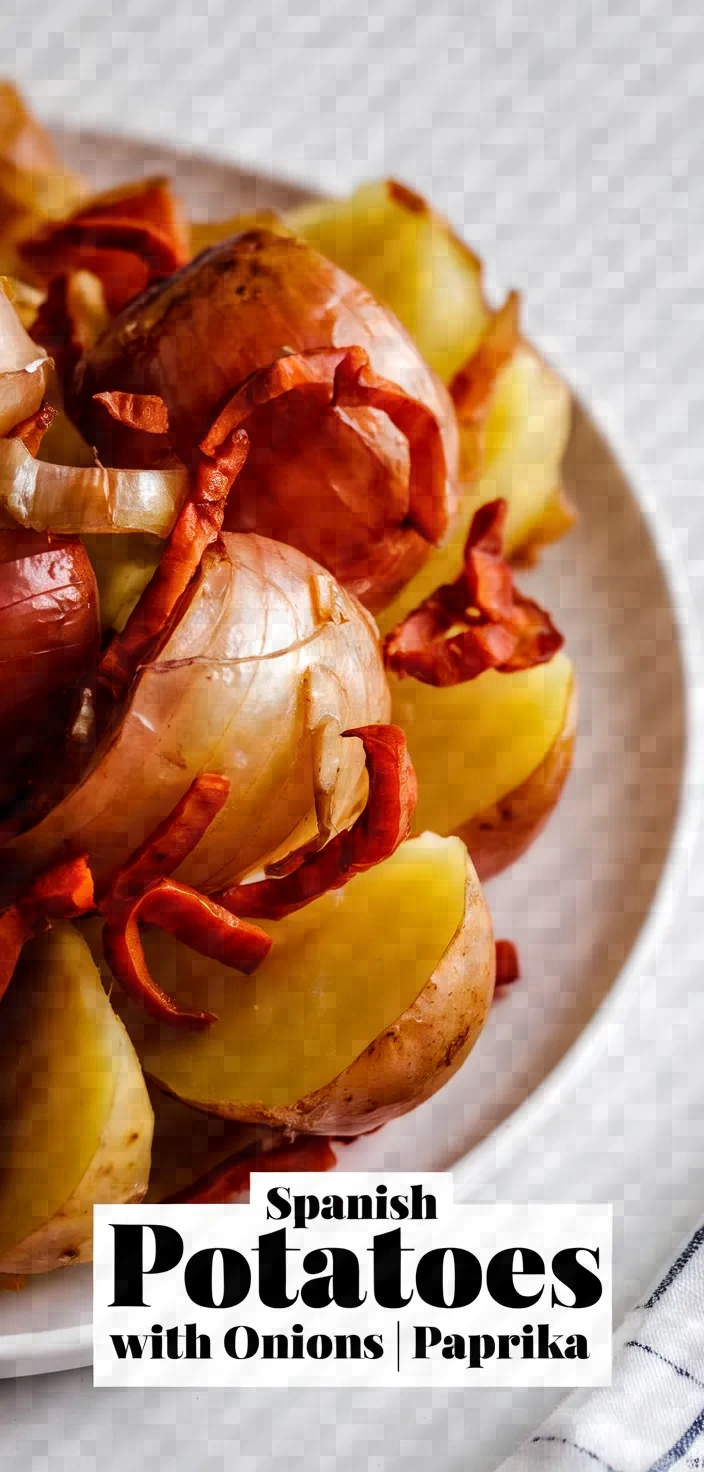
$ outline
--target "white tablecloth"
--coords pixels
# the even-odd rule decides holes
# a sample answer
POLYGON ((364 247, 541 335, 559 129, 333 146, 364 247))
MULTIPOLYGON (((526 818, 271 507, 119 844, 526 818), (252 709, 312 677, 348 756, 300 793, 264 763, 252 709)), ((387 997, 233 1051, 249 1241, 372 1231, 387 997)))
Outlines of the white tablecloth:
MULTIPOLYGON (((694 0, 584 0, 555 7, 542 0, 498 0, 473 8, 464 0, 435 0, 414 14, 407 0, 384 0, 370 9, 324 0, 169 0, 17 0, 0 25, 0 70, 19 79, 42 115, 198 147, 335 192, 371 175, 395 174, 432 196, 490 263, 489 285, 519 285, 525 293, 527 327, 588 401, 615 445, 623 447, 645 497, 667 506, 700 614, 704 613, 704 414, 702 410, 703 23, 694 0)), ((195 1469, 339 1466, 378 1472, 435 1465, 491 1472, 541 1420, 558 1398, 555 1392, 315 1395, 282 1400, 273 1416, 266 1396, 94 1393, 85 1371, 0 1387, 0 1468, 55 1472, 166 1466, 173 1472, 195 1469)), ((635 1026, 615 1019, 608 1049, 586 1084, 577 1085, 535 1149, 500 1151, 486 1194, 518 1200, 568 1198, 574 1178, 589 1179, 595 1197, 615 1202, 618 1320, 701 1211, 704 1195, 701 968, 704 853, 693 853, 686 889, 643 982, 643 1004, 635 1026)))

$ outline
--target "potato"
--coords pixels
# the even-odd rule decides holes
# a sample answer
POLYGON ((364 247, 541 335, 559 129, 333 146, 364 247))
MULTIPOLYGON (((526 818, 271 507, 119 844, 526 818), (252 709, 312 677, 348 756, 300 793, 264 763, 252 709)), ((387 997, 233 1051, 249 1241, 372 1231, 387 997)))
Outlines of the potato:
MULTIPOLYGON (((522 342, 508 364, 499 374, 484 432, 482 473, 468 494, 465 529, 478 506, 503 496, 509 504, 504 539, 506 555, 513 557, 530 554, 539 546, 558 539, 574 524, 575 514, 562 492, 560 466, 570 432, 571 400, 568 387, 532 348, 522 342)), ((468 431, 460 429, 461 446, 468 431)))
MULTIPOLYGON (((271 954, 254 975, 245 979, 191 952, 170 937, 152 930, 143 936, 152 974, 182 1001, 213 1010, 220 1019, 208 1031, 196 1033, 161 1027, 129 1004, 118 1001, 146 1073, 179 1098, 215 1115, 310 1133, 352 1135, 366 1132, 409 1110, 438 1089, 462 1063, 482 1030, 494 990, 495 958, 491 920, 474 871, 461 841, 426 834, 401 846, 391 858, 284 920, 265 924, 275 941, 271 954)), ((97 952, 100 931, 93 925, 91 941, 97 952)))
POLYGON ((419 798, 413 822, 416 832, 429 827, 441 834, 457 833, 464 839, 481 880, 490 877, 518 858, 541 829, 557 801, 571 766, 575 727, 574 671, 570 659, 561 651, 547 664, 507 675, 490 669, 473 681, 447 688, 436 688, 411 679, 389 678, 392 691, 392 720, 403 727, 419 783, 419 798))
POLYGON ((153 1114, 137 1057, 124 1027, 111 1008, 85 941, 70 924, 57 924, 52 931, 27 945, 0 1011, 0 1130, 3 1166, 0 1182, 0 1273, 39 1273, 92 1258, 92 1204, 140 1201, 146 1192, 149 1170, 153 1114))
POLYGON ((347 199, 317 202, 300 207, 286 215, 287 224, 325 256, 334 261, 389 306, 410 333, 426 360, 447 383, 477 346, 490 317, 481 285, 481 263, 423 198, 390 180, 363 185, 347 199))
MULTIPOLYGON (((347 199, 321 202, 301 207, 287 216, 287 223, 315 247, 355 277, 395 312, 431 365, 447 384, 478 347, 491 317, 482 291, 480 262, 425 201, 388 181, 364 186, 347 199)), ((523 339, 497 380, 487 422, 481 432, 480 475, 477 482, 477 430, 460 427, 460 477, 469 487, 463 515, 450 544, 432 557, 395 606, 395 621, 424 598, 436 586, 457 576, 470 518, 478 506, 501 495, 510 503, 505 546, 509 554, 532 553, 537 547, 560 537, 573 524, 574 516, 560 489, 560 465, 570 426, 570 397, 567 386, 523 339)), ((386 613, 384 627, 393 627, 386 613)))

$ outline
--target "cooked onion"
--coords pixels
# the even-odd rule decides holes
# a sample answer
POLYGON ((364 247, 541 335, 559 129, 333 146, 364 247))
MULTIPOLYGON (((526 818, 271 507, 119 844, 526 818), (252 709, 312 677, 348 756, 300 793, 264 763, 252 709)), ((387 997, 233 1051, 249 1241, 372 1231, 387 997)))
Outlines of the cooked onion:
POLYGON ((48 464, 34 458, 19 439, 0 440, 0 504, 17 525, 60 535, 76 535, 138 531, 166 538, 171 531, 188 492, 189 476, 185 467, 167 470, 119 470, 102 467, 79 467, 48 464))
POLYGON ((0 290, 0 435, 5 435, 23 420, 27 419, 39 409, 45 392, 49 362, 43 349, 37 346, 27 334, 16 311, 4 291, 0 290))
POLYGON ((59 740, 65 710, 61 699, 90 668, 97 654, 98 636, 97 595, 95 581, 86 553, 78 541, 54 540, 29 531, 0 531, 0 765, 6 774, 25 753, 59 740))
POLYGON ((190 603, 160 651, 136 678, 117 728, 103 741, 85 778, 40 822, 18 840, 9 862, 29 868, 45 867, 68 842, 72 851, 87 851, 97 882, 115 870, 173 808, 201 771, 220 773, 231 781, 231 798, 178 873, 179 878, 211 893, 302 848, 319 845, 353 821, 365 801, 362 744, 341 738, 345 729, 388 721, 390 702, 374 621, 329 575, 297 551, 254 535, 227 535, 206 551, 190 603))
POLYGON ((104 464, 159 466, 172 451, 188 463, 230 396, 254 384, 246 426, 251 443, 250 456, 228 505, 225 525, 234 531, 253 530, 291 544, 322 563, 374 610, 385 605, 424 562, 454 516, 458 431, 448 394, 395 318, 349 276, 297 238, 256 228, 216 247, 127 306, 77 367, 75 412, 85 436, 96 444, 104 464), (276 399, 258 400, 258 386, 275 365, 301 365, 314 356, 343 357, 346 348, 359 350, 367 362, 365 396, 344 404, 333 395, 332 374, 327 393, 301 375, 276 399), (113 392, 162 395, 169 415, 169 435, 139 436, 128 425, 110 420, 93 396, 113 392), (382 401, 391 384, 418 419, 433 420, 441 454, 431 454, 420 478, 405 428, 382 401), (418 522, 417 508, 423 499, 440 504, 431 531, 418 522))

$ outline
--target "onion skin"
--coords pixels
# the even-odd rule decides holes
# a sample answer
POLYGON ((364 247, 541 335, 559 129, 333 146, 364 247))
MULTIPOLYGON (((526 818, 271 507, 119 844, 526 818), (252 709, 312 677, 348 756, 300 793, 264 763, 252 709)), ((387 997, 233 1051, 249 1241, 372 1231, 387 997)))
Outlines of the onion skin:
POLYGON ((232 796, 178 872, 178 879, 211 894, 308 844, 324 841, 355 818, 364 803, 364 758, 360 743, 341 739, 343 729, 388 722, 390 702, 374 620, 325 572, 297 551, 259 537, 226 534, 206 552, 188 606, 157 656, 137 675, 117 729, 103 741, 86 776, 47 816, 4 851, 9 863, 29 871, 48 866, 67 843, 74 852, 87 852, 97 885, 115 871, 173 809, 201 771, 218 773, 230 779, 232 796))
MULTIPOLYGON (((397 320, 352 278, 296 238, 256 228, 212 249, 126 307, 76 369, 73 410, 87 438, 97 445, 103 463, 122 465, 164 463, 169 449, 188 464, 223 404, 253 374, 286 355, 357 346, 368 355, 371 371, 429 408, 441 430, 446 472, 446 523, 456 512, 457 428, 450 397, 397 320), (169 412, 170 433, 136 445, 129 427, 108 422, 93 402, 94 394, 113 391, 161 395, 169 412)), ((296 390, 286 399, 253 411, 246 424, 253 448, 228 509, 226 528, 254 531, 289 542, 319 560, 373 609, 383 606, 426 561, 432 546, 408 521, 408 447, 403 434, 375 409, 325 407, 311 394, 296 390), (404 538, 403 558, 394 544, 394 585, 358 589, 355 584, 385 534, 404 538)))
POLYGON ((20 530, 0 532, 0 739, 2 743, 2 764, 6 771, 29 750, 60 739, 64 703, 60 697, 69 693, 84 674, 90 673, 98 651, 98 613, 95 577, 81 542, 20 530))

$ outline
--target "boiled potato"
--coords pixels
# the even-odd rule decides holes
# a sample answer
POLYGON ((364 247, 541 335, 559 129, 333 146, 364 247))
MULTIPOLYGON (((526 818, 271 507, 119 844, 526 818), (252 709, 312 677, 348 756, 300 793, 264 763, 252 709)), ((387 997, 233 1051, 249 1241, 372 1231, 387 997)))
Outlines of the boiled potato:
POLYGON ((570 768, 575 730, 574 670, 569 658, 561 651, 547 664, 507 675, 490 669, 471 682, 441 689, 412 680, 389 676, 392 693, 392 720, 404 729, 419 783, 419 797, 413 823, 416 831, 431 827, 440 834, 457 833, 464 839, 480 877, 485 880, 518 858, 542 827, 557 802, 570 768))
POLYGON ((2 1169, 0 1173, 0 1273, 41 1272, 92 1258, 92 1204, 142 1200, 148 1184, 153 1115, 140 1066, 124 1027, 111 1008, 85 940, 66 922, 26 946, 0 1010, 0 1129, 2 1169))
MULTIPOLYGON (((472 518, 479 506, 502 496, 509 504, 504 533, 504 549, 508 558, 530 553, 533 549, 562 535, 573 523, 575 517, 561 490, 560 466, 570 429, 570 396, 565 385, 530 348, 522 345, 500 374, 484 431, 484 469, 476 483, 465 488, 461 514, 449 539, 433 552, 420 572, 406 586, 396 600, 377 618, 381 630, 385 635, 442 584, 454 582, 462 569, 464 549, 472 518)), ((466 430, 460 430, 461 455, 466 430)))
MULTIPOLYGON (((288 224, 390 306, 410 333, 426 358, 447 384, 478 347, 491 318, 482 290, 480 263, 428 204, 407 190, 387 181, 361 187, 350 198, 306 205, 287 215, 288 224)), ((478 506, 501 495, 510 503, 505 539, 507 554, 530 552, 564 534, 574 519, 560 488, 560 465, 570 426, 570 394, 565 384, 527 343, 521 340, 509 363, 499 374, 478 448, 476 426, 461 428, 465 483, 471 487, 465 502, 465 513, 450 544, 431 558, 402 599, 407 612, 438 584, 456 577, 471 515, 478 506), (477 460, 482 467, 477 481, 477 460)))
MULTIPOLYGON (((539 546, 557 539, 574 524, 574 513, 562 492, 560 466, 570 432, 571 402, 568 387, 534 350, 522 342, 498 377, 483 435, 483 470, 467 496, 464 525, 465 533, 476 508, 501 496, 509 503, 504 536, 505 554, 512 557, 529 554, 539 546)), ((461 453, 468 431, 460 428, 461 453)))
MULTIPOLYGON (((193 953, 162 932, 144 932, 145 949, 153 976, 183 1002, 213 1009, 220 1020, 205 1032, 187 1032, 161 1026, 127 1003, 120 1004, 144 1068, 161 1087, 215 1115, 320 1134, 354 1135, 368 1131, 413 1107, 438 1089, 463 1061, 479 1035, 493 995, 495 956, 490 916, 462 841, 426 834, 401 846, 390 859, 282 921, 264 924, 275 941, 270 955, 252 977, 241 977, 193 953)), ((99 927, 92 927, 91 944, 99 948, 99 927)))
POLYGON ((286 215, 288 226, 368 288, 374 296, 389 306, 413 337, 424 358, 447 383, 477 346, 490 317, 482 291, 480 262, 423 198, 390 180, 363 185, 347 199, 318 202, 303 206, 286 215))

